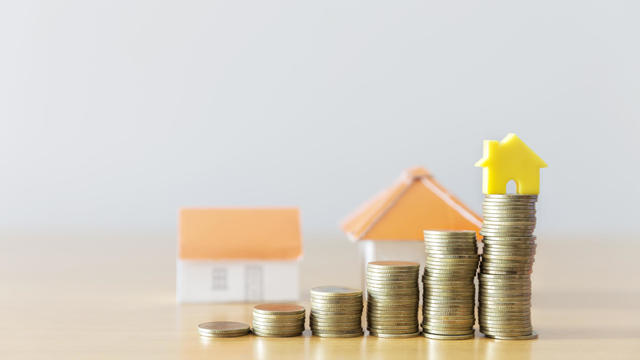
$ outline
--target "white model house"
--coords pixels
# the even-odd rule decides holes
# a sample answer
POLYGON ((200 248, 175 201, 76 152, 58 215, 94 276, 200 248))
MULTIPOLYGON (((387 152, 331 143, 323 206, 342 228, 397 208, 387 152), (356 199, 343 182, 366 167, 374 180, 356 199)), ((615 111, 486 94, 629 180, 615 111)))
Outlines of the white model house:
POLYGON ((393 186, 376 195, 343 221, 342 228, 351 240, 358 242, 362 273, 364 274, 367 262, 382 260, 399 260, 419 262, 423 267, 425 256, 423 237, 423 230, 470 230, 479 231, 482 224, 482 219, 440 185, 427 170, 421 167, 415 167, 405 171, 393 186))
POLYGON ((179 244, 177 264, 177 298, 179 302, 251 302, 294 301, 299 298, 299 264, 302 254, 302 247, 298 208, 188 208, 180 210, 179 219, 179 244))

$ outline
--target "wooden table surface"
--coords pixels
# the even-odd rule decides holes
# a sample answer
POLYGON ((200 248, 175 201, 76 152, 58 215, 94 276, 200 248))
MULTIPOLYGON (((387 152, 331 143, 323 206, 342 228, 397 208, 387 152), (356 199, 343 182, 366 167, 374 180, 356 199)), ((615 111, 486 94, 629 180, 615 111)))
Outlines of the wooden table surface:
MULTIPOLYGON (((251 336, 229 339, 202 340, 195 329, 198 323, 215 320, 251 321, 251 304, 213 305, 178 305, 175 301, 175 240, 172 235, 136 234, 110 234, 87 232, 62 235, 40 234, 2 234, 0 245, 0 279, 3 290, 0 309, 0 359, 123 359, 127 358, 180 359, 345 359, 352 358, 385 359, 429 358, 434 359, 538 359, 640 359, 640 284, 637 258, 640 251, 639 236, 607 238, 541 236, 534 270, 533 323, 541 338, 533 341, 496 341, 479 336, 472 341, 435 341, 420 337, 392 340, 367 337, 348 339, 323 339, 307 335, 295 338, 262 338, 251 336)), ((359 285, 356 251, 353 245, 335 235, 306 239, 305 259, 302 265, 302 288, 330 284, 359 285)))

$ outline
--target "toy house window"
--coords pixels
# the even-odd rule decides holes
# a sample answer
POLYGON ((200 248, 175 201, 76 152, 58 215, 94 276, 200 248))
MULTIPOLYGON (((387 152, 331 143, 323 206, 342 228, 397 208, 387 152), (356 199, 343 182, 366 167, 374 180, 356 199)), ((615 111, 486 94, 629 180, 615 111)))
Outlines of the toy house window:
POLYGON ((212 290, 227 290, 228 286, 227 277, 227 269, 225 268, 213 268, 212 275, 212 290))

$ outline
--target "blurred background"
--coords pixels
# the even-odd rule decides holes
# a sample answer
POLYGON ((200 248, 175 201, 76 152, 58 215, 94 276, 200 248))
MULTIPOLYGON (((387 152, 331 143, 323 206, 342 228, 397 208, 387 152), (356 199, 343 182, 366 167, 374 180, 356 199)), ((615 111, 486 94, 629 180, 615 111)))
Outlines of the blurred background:
POLYGON ((408 1, 238 1, 25 1, 0 3, 0 168, 0 233, 5 251, 21 241, 43 241, 81 237, 89 248, 97 242, 110 242, 111 246, 134 246, 140 239, 153 239, 152 246, 176 247, 177 209, 183 206, 300 206, 307 252, 348 242, 337 226, 341 219, 374 194, 392 183, 407 166, 424 165, 447 188, 479 213, 481 200, 481 170, 472 166, 482 155, 482 139, 498 139, 514 131, 550 165, 543 170, 537 233, 560 241, 585 237, 637 242, 640 193, 640 90, 639 3, 630 1, 442 2, 408 1))

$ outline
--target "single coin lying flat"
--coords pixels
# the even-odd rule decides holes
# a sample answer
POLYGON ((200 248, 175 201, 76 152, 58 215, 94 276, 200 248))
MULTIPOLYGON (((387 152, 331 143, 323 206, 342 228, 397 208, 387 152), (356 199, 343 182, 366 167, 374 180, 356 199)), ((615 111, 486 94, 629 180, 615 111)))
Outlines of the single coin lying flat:
POLYGON ((204 323, 198 325, 198 330, 200 335, 206 337, 234 337, 241 336, 249 334, 249 325, 244 323, 239 322, 227 321, 216 321, 212 322, 208 322, 204 323))

